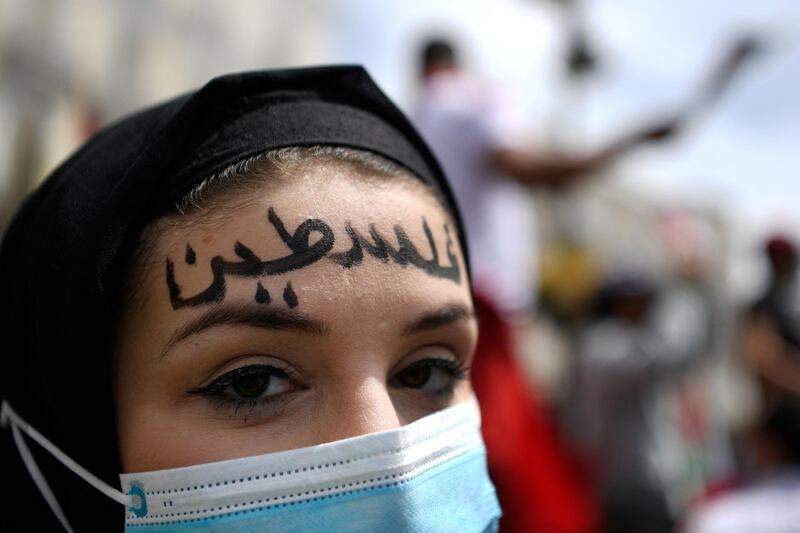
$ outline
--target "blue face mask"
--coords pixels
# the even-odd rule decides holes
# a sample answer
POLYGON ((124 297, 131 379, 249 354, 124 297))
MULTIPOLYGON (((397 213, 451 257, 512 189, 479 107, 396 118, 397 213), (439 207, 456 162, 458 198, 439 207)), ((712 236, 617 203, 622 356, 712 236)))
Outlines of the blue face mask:
MULTIPOLYGON (((291 532, 300 531, 393 531, 480 532, 497 530, 500 511, 494 489, 488 477, 477 404, 473 400, 432 414, 402 428, 300 449, 174 469, 120 475, 123 493, 108 486, 70 461, 65 465, 108 495, 126 505, 125 530, 135 532, 202 530, 291 532)), ((4 403, 4 418, 11 422, 22 456, 29 455, 17 428, 22 429, 52 452, 53 445, 30 428, 4 403)), ((64 517, 46 485, 34 463, 31 473, 56 514, 64 517)), ((56 448, 56 457, 63 456, 56 448)))

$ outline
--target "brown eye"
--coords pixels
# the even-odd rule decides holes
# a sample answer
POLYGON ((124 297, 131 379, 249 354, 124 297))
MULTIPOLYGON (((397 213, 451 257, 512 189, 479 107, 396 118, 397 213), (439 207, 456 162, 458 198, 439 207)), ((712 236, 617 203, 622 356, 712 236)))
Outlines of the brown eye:
POLYGON ((457 382, 466 377, 466 370, 453 361, 446 359, 425 359, 413 363, 396 374, 390 381, 391 386, 418 390, 426 394, 443 395, 451 394, 457 382))
POLYGON ((397 375, 397 381, 400 386, 412 388, 422 388, 430 379, 432 371, 432 366, 414 365, 413 366, 404 370, 397 375))
POLYGON ((217 378, 204 387, 190 392, 201 394, 226 398, 237 401, 260 400, 266 400, 296 390, 296 386, 289 380, 289 376, 285 371, 270 365, 259 364, 237 368, 217 378))
POLYGON ((258 397, 266 391, 272 378, 272 374, 260 373, 252 373, 254 374, 244 375, 231 381, 231 388, 235 393, 243 398, 250 399, 258 397))

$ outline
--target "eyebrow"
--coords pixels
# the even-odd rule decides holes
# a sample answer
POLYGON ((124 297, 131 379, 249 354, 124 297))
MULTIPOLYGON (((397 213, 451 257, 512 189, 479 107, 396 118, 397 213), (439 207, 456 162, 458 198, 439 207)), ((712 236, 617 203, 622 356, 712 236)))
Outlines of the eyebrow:
POLYGON ((223 305, 212 309, 188 321, 170 338, 162 352, 161 358, 165 356, 174 346, 190 337, 218 326, 231 325, 242 325, 280 331, 290 331, 323 336, 327 334, 328 328, 325 323, 311 318, 307 315, 296 311, 272 310, 246 305, 223 305))
POLYGON ((406 325, 403 331, 403 335, 411 335, 439 328, 463 320, 475 319, 475 313, 473 309, 461 304, 451 304, 436 310, 428 312, 406 325))

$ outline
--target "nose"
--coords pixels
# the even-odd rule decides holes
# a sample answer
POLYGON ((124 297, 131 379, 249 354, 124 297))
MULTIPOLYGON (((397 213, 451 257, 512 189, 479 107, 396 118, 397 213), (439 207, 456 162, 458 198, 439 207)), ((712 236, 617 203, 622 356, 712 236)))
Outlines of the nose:
POLYGON ((324 440, 328 442, 397 428, 402 425, 399 415, 392 401, 386 384, 378 378, 368 378, 359 383, 340 391, 336 392, 336 398, 328 402, 326 411, 328 411, 324 440))

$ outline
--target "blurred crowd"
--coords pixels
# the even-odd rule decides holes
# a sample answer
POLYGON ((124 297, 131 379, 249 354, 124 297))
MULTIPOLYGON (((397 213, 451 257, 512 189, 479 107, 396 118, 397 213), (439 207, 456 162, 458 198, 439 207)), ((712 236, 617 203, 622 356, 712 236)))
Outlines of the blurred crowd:
MULTIPOLYGON (((481 336, 472 379, 482 404, 490 466, 504 506, 504 528, 514 531, 670 532, 761 531, 777 521, 784 532, 800 526, 797 513, 783 505, 800 501, 797 466, 798 432, 800 297, 797 286, 797 250, 787 236, 774 235, 764 245, 764 260, 769 272, 764 294, 738 309, 727 301, 718 280, 725 266, 720 261, 724 237, 711 216, 672 206, 659 206, 634 223, 652 226, 649 245, 660 250, 658 268, 650 268, 634 248, 610 262, 579 223, 583 210, 575 201, 575 189, 602 178, 602 168, 642 144, 670 141, 690 118, 684 114, 638 126, 594 152, 577 155, 521 145, 524 130, 512 105, 499 88, 463 69, 454 43, 435 38, 424 45, 420 57, 421 86, 415 115, 418 126, 434 148, 452 181, 466 217, 477 301, 482 311, 481 336), (550 219, 550 228, 535 230, 537 204, 530 195, 543 195, 538 204, 550 219), (557 359, 559 371, 537 373, 537 359, 557 359), (525 393, 511 384, 525 382, 525 393)), ((741 42, 711 75, 709 94, 720 92, 722 83, 753 49, 753 41, 741 42)), ((621 236, 638 231, 621 224, 610 230, 621 236)))
MULTIPOLYGON (((419 40, 414 51, 417 68, 410 114, 449 175, 466 220, 482 335, 472 378, 481 403, 491 470, 505 512, 502 531, 585 532, 688 532, 800 531, 800 308, 797 227, 772 228, 734 254, 730 218, 718 209, 644 196, 614 180, 615 162, 645 144, 656 150, 680 137, 695 114, 717 99, 758 45, 748 37, 735 42, 729 53, 704 76, 691 106, 639 122, 630 120, 591 151, 531 145, 524 108, 501 84, 478 75, 462 58, 462 44, 444 33, 419 40), (764 273, 745 297, 728 287, 734 258, 743 256, 764 273)), ((6 221, 26 191, 68 149, 109 120, 153 94, 177 88, 166 56, 149 62, 157 43, 181 62, 182 79, 210 78, 202 58, 213 53, 216 68, 271 67, 309 60, 328 60, 317 40, 316 52, 301 54, 303 36, 318 35, 321 2, 302 1, 307 24, 276 38, 245 31, 220 38, 227 46, 262 50, 245 64, 225 65, 224 54, 182 24, 178 33, 139 14, 130 23, 141 30, 129 43, 108 48, 104 68, 79 76, 49 55, 67 36, 50 35, 48 44, 36 44, 36 32, 47 33, 63 8, 44 2, 27 11, 23 3, 9 2, 24 28, 6 32, 2 45, 0 111, 6 119, 0 224, 6 221), (129 54, 138 74, 120 71, 115 81, 114 51, 129 54), (160 90, 144 87, 142 80, 159 79, 160 90)), ((578 83, 593 67, 595 55, 579 25, 568 31, 565 77, 578 83)), ((103 12, 98 28, 132 11, 118 3, 95 12, 88 2, 73 2, 87 16, 103 12)), ((213 30, 214 10, 204 3, 194 21, 213 30)), ((259 13, 265 18, 293 9, 268 1, 259 13)), ((233 27, 254 15, 243 10, 229 17, 233 27)), ((175 23, 192 8, 182 6, 170 11, 175 23)))

